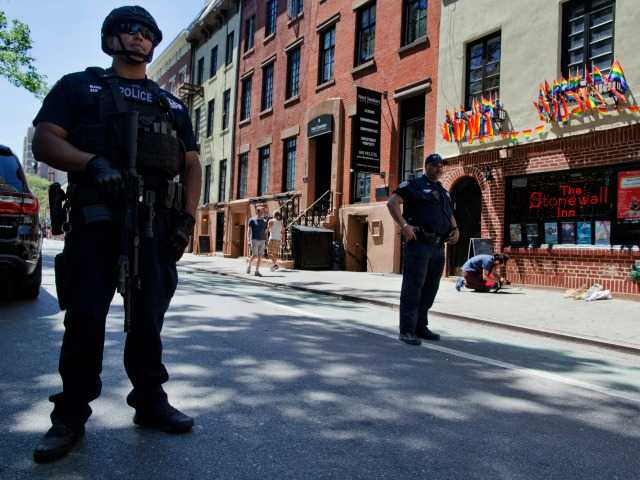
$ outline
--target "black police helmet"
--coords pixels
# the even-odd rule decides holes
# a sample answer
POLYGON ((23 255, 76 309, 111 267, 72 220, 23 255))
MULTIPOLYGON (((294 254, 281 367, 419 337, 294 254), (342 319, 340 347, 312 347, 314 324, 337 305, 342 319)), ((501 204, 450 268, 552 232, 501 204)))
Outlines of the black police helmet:
MULTIPOLYGON (((101 31, 101 46, 103 51, 109 55, 119 52, 110 48, 107 43, 107 38, 114 34, 114 30, 117 25, 124 23, 139 23, 145 26, 151 30, 155 37, 153 44, 154 48, 162 41, 162 33, 155 20, 147 10, 139 6, 125 6, 114 9, 108 14, 103 23, 101 31)), ((154 51, 152 51, 149 57, 151 57, 154 51)))

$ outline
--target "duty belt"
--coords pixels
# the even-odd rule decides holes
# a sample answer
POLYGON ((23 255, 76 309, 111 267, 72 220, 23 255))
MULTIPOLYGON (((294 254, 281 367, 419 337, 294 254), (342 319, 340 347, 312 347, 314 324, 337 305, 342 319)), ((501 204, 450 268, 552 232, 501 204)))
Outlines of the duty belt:
POLYGON ((416 228, 416 240, 421 243, 431 245, 443 245, 446 239, 445 237, 425 230, 421 227, 416 228))

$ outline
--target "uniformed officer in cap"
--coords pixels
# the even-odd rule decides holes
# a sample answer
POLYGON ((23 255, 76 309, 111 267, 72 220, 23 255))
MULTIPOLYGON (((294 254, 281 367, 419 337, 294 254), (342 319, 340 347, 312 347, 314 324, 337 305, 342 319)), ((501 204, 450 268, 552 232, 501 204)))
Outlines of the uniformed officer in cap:
POLYGON ((400 327, 399 340, 411 345, 420 345, 422 340, 439 340, 440 336, 428 329, 428 312, 434 301, 444 267, 444 243, 455 244, 459 238, 459 234, 455 219, 449 194, 438 180, 442 175, 445 162, 439 154, 434 153, 425 158, 423 175, 400 184, 388 201, 388 208, 394 220, 400 227, 405 239, 403 277, 400 302, 400 327))
POLYGON ((107 133, 109 120, 119 113, 135 111, 139 113, 138 132, 137 171, 143 177, 145 205, 153 215, 146 219, 152 231, 141 239, 140 258, 141 291, 133 314, 132 327, 125 336, 124 365, 133 386, 126 402, 135 409, 134 424, 179 434, 191 430, 194 420, 171 406, 162 387, 169 378, 162 360, 161 331, 165 314, 177 285, 176 263, 183 253, 193 231, 195 211, 201 189, 201 170, 194 136, 187 109, 181 101, 146 78, 146 68, 163 36, 152 16, 140 6, 125 6, 112 11, 105 19, 102 28, 102 50, 113 58, 110 69, 92 68, 64 76, 50 91, 33 123, 36 127, 33 143, 34 157, 53 167, 68 172, 70 205, 69 220, 60 270, 56 269, 57 281, 66 304, 65 329, 59 364, 63 387, 61 392, 49 397, 54 406, 51 415, 52 426, 34 451, 34 460, 41 463, 53 461, 67 454, 84 433, 84 426, 92 411, 88 404, 100 395, 106 317, 116 288, 118 249, 122 236, 123 174, 110 146, 107 133))

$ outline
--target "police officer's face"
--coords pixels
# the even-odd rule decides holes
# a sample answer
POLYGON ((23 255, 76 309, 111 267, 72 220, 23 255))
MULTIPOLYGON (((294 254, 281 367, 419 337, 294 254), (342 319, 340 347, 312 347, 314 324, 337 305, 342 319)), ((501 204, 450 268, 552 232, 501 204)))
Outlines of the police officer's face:
POLYGON ((133 53, 141 53, 140 60, 144 60, 143 56, 148 55, 153 47, 153 43, 148 36, 145 36, 139 31, 134 32, 125 32, 119 33, 117 37, 115 36, 111 38, 112 44, 112 49, 114 46, 116 50, 119 50, 118 38, 121 44, 123 49, 133 53))
POLYGON ((443 163, 426 163, 424 169, 425 175, 431 180, 435 180, 439 179, 442 175, 443 171, 443 163))

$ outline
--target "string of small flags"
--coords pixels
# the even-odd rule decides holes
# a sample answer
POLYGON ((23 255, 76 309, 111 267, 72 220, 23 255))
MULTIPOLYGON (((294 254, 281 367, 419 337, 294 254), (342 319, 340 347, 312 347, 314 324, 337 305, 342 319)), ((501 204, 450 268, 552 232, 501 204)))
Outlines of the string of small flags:
POLYGON ((452 112, 446 109, 445 120, 441 127, 442 138, 447 142, 460 144, 466 142, 473 144, 476 140, 481 143, 498 139, 516 141, 520 139, 529 140, 533 134, 544 135, 549 125, 556 124, 564 125, 572 118, 588 115, 605 115, 615 111, 626 111, 630 113, 640 113, 640 106, 627 102, 627 95, 629 88, 623 69, 619 61, 615 60, 608 75, 604 75, 598 67, 594 66, 591 72, 586 67, 583 76, 577 71, 567 79, 554 80, 551 85, 545 80, 540 86, 537 100, 533 104, 541 123, 532 128, 505 131, 500 128, 501 119, 504 118, 502 105, 498 98, 487 99, 483 97, 473 102, 471 110, 466 112, 463 106, 452 112), (607 102, 606 98, 613 99, 607 102))

